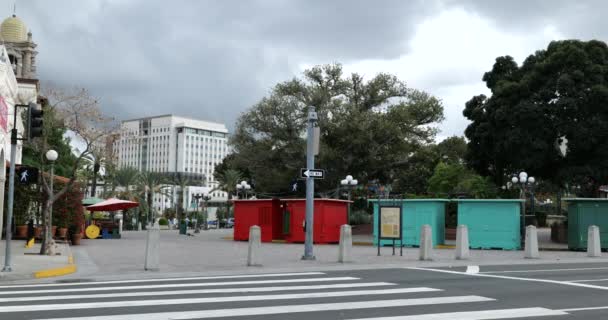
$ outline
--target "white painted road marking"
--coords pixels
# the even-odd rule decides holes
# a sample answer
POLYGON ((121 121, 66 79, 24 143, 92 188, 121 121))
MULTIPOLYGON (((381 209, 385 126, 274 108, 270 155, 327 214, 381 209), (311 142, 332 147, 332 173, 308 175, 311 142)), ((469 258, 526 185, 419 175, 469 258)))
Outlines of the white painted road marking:
POLYGON ((568 282, 574 282, 572 283, 581 282, 601 282, 608 281, 608 278, 603 278, 601 279, 596 279, 580 280, 571 280, 568 282))
POLYGON ((467 266, 466 273, 470 274, 474 274, 479 273, 480 269, 479 266, 467 266))
POLYGON ((602 306, 600 307, 594 307, 578 308, 564 309, 558 311, 569 312, 586 311, 601 310, 608 309, 608 306, 602 306))
POLYGON ((394 286, 397 284, 385 282, 372 282, 368 283, 350 283, 322 285, 294 286, 255 287, 235 288, 206 289, 194 290, 161 291, 143 292, 108 293, 106 294, 90 294, 39 296, 11 297, 12 298, 0 298, 0 303, 13 302, 38 301, 79 299, 95 299, 108 298, 131 297, 179 295, 200 294, 229 293, 271 292, 278 291, 318 290, 329 289, 354 288, 389 286, 394 286))
POLYGON ((86 286, 104 284, 136 283, 156 282, 173 281, 181 281, 204 280, 227 279, 254 278, 279 277, 285 277, 294 276, 298 277, 316 275, 326 275, 322 272, 305 272, 301 273, 287 273, 265 274, 230 275, 222 276, 189 277, 185 278, 157 278, 151 279, 129 280, 120 280, 100 281, 90 282, 68 283, 35 284, 23 285, 8 285, 0 286, 0 288, 14 288, 37 287, 69 286, 86 286))
POLYGON ((13 312, 29 312, 33 311, 62 310, 89 309, 98 308, 98 309, 124 307, 153 306, 167 305, 190 304, 217 303, 230 302, 280 300, 305 299, 318 298, 361 296, 395 294, 442 291, 439 289, 421 287, 419 288, 406 288, 379 290, 365 290, 349 291, 327 292, 321 292, 294 294, 261 295, 196 298, 174 299, 150 300, 140 300, 101 302, 81 303, 52 304, 30 305, 6 306, 0 306, 0 313, 13 312))
POLYGON ((39 318, 46 320, 128 320, 136 319, 157 320, 176 320, 197 319, 229 317, 280 314, 285 314, 303 312, 315 312, 345 310, 370 309, 376 308, 399 307, 424 305, 451 304, 495 301, 494 299, 478 296, 455 296, 453 297, 443 297, 370 301, 317 304, 275 306, 221 309, 210 310, 154 313, 82 317, 60 318, 39 318))
POLYGON ((426 271, 453 274, 469 276, 476 277, 482 277, 502 279, 534 282, 547 283, 579 287, 594 289, 603 290, 608 290, 608 287, 590 285, 565 281, 550 280, 546 279, 527 278, 507 276, 496 275, 490 274, 484 274, 480 273, 474 274, 463 272, 447 270, 440 269, 426 268, 410 267, 412 268, 404 268, 406 269, 426 271))
POLYGON ((129 286, 105 287, 92 287, 82 288, 60 289, 34 290, 22 290, 0 291, 0 295, 30 294, 49 293, 72 292, 83 292, 92 291, 96 292, 103 291, 126 290, 145 289, 172 288, 195 287, 221 286, 240 285, 276 284, 281 283, 292 283, 315 282, 347 281, 358 280, 361 278, 351 277, 335 277, 331 278, 314 278, 294 279, 272 280, 243 281, 221 282, 186 283, 151 285, 129 286))
POLYGON ((546 272, 554 272, 575 271, 582 271, 603 270, 608 270, 608 267, 594 267, 590 268, 575 268, 553 269, 542 269, 520 270, 513 270, 495 271, 491 271, 479 272, 482 273, 486 274, 503 273, 525 273, 546 272))
POLYGON ((481 320, 502 319, 519 318, 534 317, 549 316, 568 315, 568 313, 561 311, 542 308, 519 308, 517 309, 510 309, 488 310, 480 311, 458 312, 444 313, 424 314, 403 316, 370 318, 360 319, 353 319, 356 320, 481 320))

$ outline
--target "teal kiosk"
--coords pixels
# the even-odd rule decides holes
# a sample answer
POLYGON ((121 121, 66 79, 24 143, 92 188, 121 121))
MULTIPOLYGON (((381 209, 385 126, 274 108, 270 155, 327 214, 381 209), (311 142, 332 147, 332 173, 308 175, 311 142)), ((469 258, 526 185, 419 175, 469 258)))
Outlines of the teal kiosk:
POLYGON ((387 239, 382 239, 379 241, 379 228, 378 224, 379 220, 380 206, 401 207, 401 229, 402 241, 396 241, 396 245, 409 246, 418 246, 420 243, 420 237, 421 227, 427 224, 431 226, 434 246, 445 244, 445 220, 446 204, 450 201, 446 199, 370 199, 369 202, 373 203, 374 208, 373 223, 374 246, 378 246, 378 240, 382 246, 392 246, 394 241, 387 239))
POLYGON ((468 228, 469 244, 471 248, 478 249, 497 249, 516 250, 521 248, 521 207, 524 200, 518 199, 457 199, 458 207, 458 225, 466 225, 468 228))

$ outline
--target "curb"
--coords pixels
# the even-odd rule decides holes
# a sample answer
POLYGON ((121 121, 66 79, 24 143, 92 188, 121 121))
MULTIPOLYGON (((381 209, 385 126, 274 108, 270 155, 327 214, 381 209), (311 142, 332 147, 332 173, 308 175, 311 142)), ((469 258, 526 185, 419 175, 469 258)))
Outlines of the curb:
POLYGON ((66 248, 68 253, 67 260, 68 265, 62 267, 49 269, 45 269, 33 272, 33 277, 37 279, 62 276, 74 273, 77 271, 77 267, 74 263, 74 258, 70 246, 66 241, 66 248))

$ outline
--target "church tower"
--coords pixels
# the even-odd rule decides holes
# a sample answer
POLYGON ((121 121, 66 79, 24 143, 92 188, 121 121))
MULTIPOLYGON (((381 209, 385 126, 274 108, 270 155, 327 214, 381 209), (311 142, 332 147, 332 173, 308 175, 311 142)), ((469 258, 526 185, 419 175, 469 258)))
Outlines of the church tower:
POLYGON ((16 77, 19 79, 37 79, 36 70, 36 56, 38 52, 35 49, 37 45, 32 41, 32 33, 27 31, 27 27, 23 21, 14 14, 6 19, 0 24, 0 43, 5 46, 16 77))

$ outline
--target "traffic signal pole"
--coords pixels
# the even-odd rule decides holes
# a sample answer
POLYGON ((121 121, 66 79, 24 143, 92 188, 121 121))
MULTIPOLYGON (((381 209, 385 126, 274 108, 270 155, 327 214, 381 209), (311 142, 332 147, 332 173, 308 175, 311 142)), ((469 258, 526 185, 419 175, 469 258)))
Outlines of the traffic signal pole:
POLYGON ((14 193, 15 167, 17 144, 16 114, 17 109, 15 106, 15 114, 13 123, 13 127, 14 127, 11 131, 11 152, 10 159, 9 184, 7 210, 6 239, 5 242, 6 246, 5 253, 5 261, 4 266, 2 270, 4 272, 12 272, 11 263, 11 250, 12 228, 12 221, 14 202, 14 193))
POLYGON ((10 158, 9 181, 9 185, 7 207, 6 237, 5 259, 4 266, 2 270, 4 272, 12 272, 11 261, 11 251, 12 229, 12 224, 14 201, 15 163, 16 159, 17 145, 17 140, 26 140, 22 138, 18 138, 17 123, 17 112, 18 108, 28 108, 28 115, 31 108, 35 108, 36 104, 31 102, 29 105, 15 105, 14 110, 13 125, 13 129, 11 129, 11 153, 10 158))

